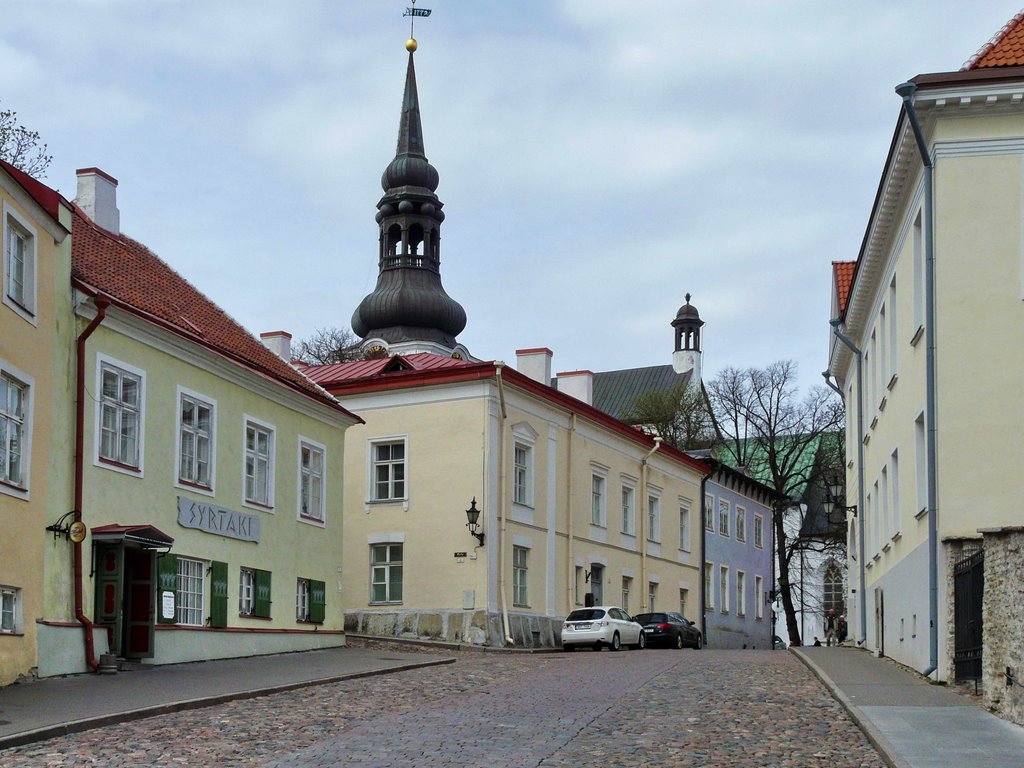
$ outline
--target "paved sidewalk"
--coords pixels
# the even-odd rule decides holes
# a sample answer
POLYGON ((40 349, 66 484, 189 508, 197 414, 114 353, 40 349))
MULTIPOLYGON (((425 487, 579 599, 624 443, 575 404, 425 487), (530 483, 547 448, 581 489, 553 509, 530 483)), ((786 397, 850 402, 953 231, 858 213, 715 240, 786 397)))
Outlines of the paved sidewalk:
POLYGON ((1024 729, 997 717, 943 686, 933 685, 886 659, 878 659, 865 650, 848 647, 802 647, 791 649, 823 682, 846 709, 891 766, 898 768, 947 768, 951 766, 970 766, 974 768, 1002 768, 1024 765, 1024 729))
POLYGON ((0 689, 0 750, 62 735, 135 719, 357 677, 364 677, 420 667, 455 662, 450 655, 396 652, 392 649, 353 648, 347 647, 304 652, 159 666, 144 671, 124 672, 113 675, 86 674, 16 684, 0 689))

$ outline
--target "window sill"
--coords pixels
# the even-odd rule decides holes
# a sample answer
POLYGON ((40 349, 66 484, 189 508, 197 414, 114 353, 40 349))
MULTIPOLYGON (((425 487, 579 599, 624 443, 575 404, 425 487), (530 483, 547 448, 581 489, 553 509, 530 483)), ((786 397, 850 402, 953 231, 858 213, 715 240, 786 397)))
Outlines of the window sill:
POLYGON ((324 519, 306 515, 300 513, 297 518, 298 521, 321 528, 325 527, 325 521, 324 519))
POLYGON ((274 507, 252 500, 243 500, 242 504, 243 506, 255 509, 269 513, 274 513, 274 507))
POLYGON ((528 510, 531 512, 533 512, 535 508, 534 504, 532 502, 518 501, 513 500, 513 506, 528 510))
POLYGON ((515 608, 529 609, 532 607, 528 604, 516 603, 514 601, 513 606, 515 608))
POLYGON ((402 605, 404 601, 398 600, 400 601, 370 601, 367 605, 374 606, 385 606, 402 605))
POLYGON ((729 611, 727 610, 722 610, 720 611, 721 615, 729 615, 729 611))
POLYGON ((660 544, 661 542, 660 540, 649 538, 645 540, 649 543, 656 544, 660 544))
POLYGON ((916 347, 922 336, 924 332, 924 325, 919 325, 917 329, 913 335, 910 341, 910 345, 916 347))
POLYGON ((8 489, 21 494, 27 494, 29 489, 25 486, 12 483, 0 478, 0 488, 8 489))
POLYGON ((737 537, 736 539, 737 543, 746 543, 746 541, 745 537, 743 538, 737 537))
POLYGON ((240 612, 238 615, 239 618, 244 619, 252 619, 266 621, 272 621, 272 617, 268 616, 259 616, 252 614, 245 614, 240 612))
POLYGON ((35 311, 31 309, 5 292, 3 300, 3 303, 11 309, 11 310, 25 321, 33 326, 38 327, 38 320, 35 311))
POLYGON ((368 505, 408 505, 408 498, 395 498, 393 499, 369 499, 364 502, 368 505))
POLYGON ((902 538, 902 534, 901 531, 897 531, 892 537, 892 542, 895 542, 894 543, 898 541, 902 538))
POLYGON ((872 420, 869 427, 871 430, 875 429, 878 423, 878 417, 876 414, 872 420))
POLYGON ((2 631, 0 633, 0 637, 10 637, 21 638, 25 636, 23 632, 14 632, 2 631))
MULTIPOLYGON (((887 397, 883 396, 880 401, 878 407, 878 411, 880 412, 884 411, 887 404, 887 397)), ((877 416, 876 419, 877 422, 877 416)))
POLYGON ((321 626, 324 622, 315 622, 308 619, 296 619, 296 623, 301 624, 308 625, 312 625, 315 627, 321 626))
POLYGON ((139 475, 143 474, 140 466, 127 464, 101 456, 99 456, 97 460, 100 465, 108 468, 139 475))
POLYGON ((915 519, 920 520, 927 516, 927 511, 928 513, 927 507, 924 507, 914 514, 915 519))
POLYGON ((894 373, 887 384, 887 389, 891 391, 894 387, 898 380, 898 374, 894 373))
POLYGON ((880 561, 881 557, 881 553, 877 553, 873 556, 872 560, 876 562, 880 561))
POLYGON ((874 561, 868 560, 865 564, 865 569, 868 570, 872 569, 874 565, 874 561))
POLYGON ((890 551, 892 546, 891 543, 887 543, 883 545, 882 551, 886 553, 890 551))
POLYGON ((863 445, 867 446, 870 441, 870 434, 865 434, 862 441, 863 445))

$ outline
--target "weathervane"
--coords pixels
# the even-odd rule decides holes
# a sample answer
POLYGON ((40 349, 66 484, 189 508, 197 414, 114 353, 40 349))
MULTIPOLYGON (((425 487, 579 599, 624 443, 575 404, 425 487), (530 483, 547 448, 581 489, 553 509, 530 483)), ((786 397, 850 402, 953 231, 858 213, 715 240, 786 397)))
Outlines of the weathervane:
POLYGON ((406 16, 410 17, 410 34, 409 39, 406 44, 406 48, 411 52, 415 51, 417 47, 417 43, 414 36, 414 23, 416 17, 429 17, 432 10, 423 8, 417 9, 415 5, 416 0, 412 0, 413 5, 405 10, 403 17, 406 16))

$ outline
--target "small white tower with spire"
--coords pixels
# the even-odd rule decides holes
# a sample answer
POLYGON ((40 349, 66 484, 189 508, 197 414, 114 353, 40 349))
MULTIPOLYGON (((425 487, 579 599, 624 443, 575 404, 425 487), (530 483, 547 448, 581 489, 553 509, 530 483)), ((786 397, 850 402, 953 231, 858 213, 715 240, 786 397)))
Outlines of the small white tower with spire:
POLYGON ((679 309, 675 318, 671 324, 675 331, 675 342, 672 360, 673 369, 678 373, 685 373, 691 370, 690 384, 700 387, 702 372, 701 329, 704 323, 700 318, 697 308, 689 303, 691 296, 688 292, 685 296, 686 303, 679 309))

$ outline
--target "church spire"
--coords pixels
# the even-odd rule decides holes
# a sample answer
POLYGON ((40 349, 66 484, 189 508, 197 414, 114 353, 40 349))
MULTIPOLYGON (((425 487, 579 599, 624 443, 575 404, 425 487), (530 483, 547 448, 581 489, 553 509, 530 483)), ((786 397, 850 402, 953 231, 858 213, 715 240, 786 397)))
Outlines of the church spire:
POLYGON ((384 171, 381 181, 384 194, 377 204, 376 220, 379 226, 379 274, 375 290, 364 298, 353 314, 352 330, 363 339, 366 351, 411 352, 427 351, 443 354, 466 356, 466 350, 455 340, 466 324, 465 310, 443 290, 440 273, 440 227, 444 219, 443 204, 435 194, 439 181, 438 171, 428 162, 425 153, 413 55, 418 44, 411 37, 406 45, 409 54, 396 154, 384 171))

